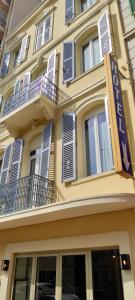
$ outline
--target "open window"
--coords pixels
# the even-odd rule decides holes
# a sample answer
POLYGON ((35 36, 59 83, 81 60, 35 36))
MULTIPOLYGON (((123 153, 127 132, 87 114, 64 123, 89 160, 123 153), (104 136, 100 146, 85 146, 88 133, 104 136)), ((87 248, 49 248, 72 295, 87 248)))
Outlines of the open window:
POLYGON ((35 50, 37 51, 39 49, 46 43, 51 39, 52 35, 52 15, 47 16, 37 27, 36 36, 36 41, 35 50))
POLYGON ((87 115, 84 121, 85 133, 85 156, 86 162, 87 176, 89 176, 109 171, 113 169, 113 164, 112 151, 109 133, 108 126, 107 117, 105 109, 103 105, 91 111, 89 115, 87 115))

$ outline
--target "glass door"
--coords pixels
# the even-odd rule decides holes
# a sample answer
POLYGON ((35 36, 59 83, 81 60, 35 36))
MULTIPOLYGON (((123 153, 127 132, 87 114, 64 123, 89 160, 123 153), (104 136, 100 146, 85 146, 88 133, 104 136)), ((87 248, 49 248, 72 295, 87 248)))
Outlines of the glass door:
POLYGON ((40 169, 40 156, 41 152, 40 149, 36 149, 38 150, 34 150, 30 152, 30 165, 29 169, 30 169, 29 171, 30 175, 34 175, 35 174, 39 175, 40 169))
POLYGON ((81 255, 63 255, 62 258, 62 295, 61 300, 86 300, 86 281, 85 262, 85 255, 83 254, 79 254, 81 255))
POLYGON ((124 300, 123 294, 122 283, 120 264, 119 252, 116 248, 115 250, 102 250, 92 251, 92 265, 93 285, 93 300, 124 300))
POLYGON ((35 284, 35 300, 55 300, 56 279, 56 257, 54 256, 49 256, 47 257, 38 257, 37 260, 36 283, 35 284))
POLYGON ((29 300, 30 298, 30 290, 31 282, 32 264, 32 257, 19 257, 21 258, 16 258, 16 265, 15 269, 14 282, 13 295, 12 300, 29 300))

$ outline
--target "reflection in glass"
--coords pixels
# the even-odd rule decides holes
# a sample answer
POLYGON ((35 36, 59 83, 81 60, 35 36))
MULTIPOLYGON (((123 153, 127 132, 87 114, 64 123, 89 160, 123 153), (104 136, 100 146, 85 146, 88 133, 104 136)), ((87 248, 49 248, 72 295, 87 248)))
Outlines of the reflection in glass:
POLYGON ((97 173, 96 153, 95 137, 94 120, 94 119, 93 117, 86 121, 85 125, 86 139, 86 152, 87 170, 87 175, 93 175, 97 173))
POLYGON ((85 268, 85 255, 64 255, 62 258, 62 300, 86 300, 86 287, 85 268))
POLYGON ((100 153, 101 165, 101 171, 105 171, 113 169, 113 163, 112 159, 111 146, 109 142, 107 130, 107 126, 105 112, 103 112, 98 115, 98 122, 99 140, 100 153))
POLYGON ((32 257, 19 257, 21 258, 16 258, 15 276, 14 280, 13 295, 12 300, 29 300, 30 294, 31 273, 32 267, 32 257))
POLYGON ((51 256, 49 257, 38 257, 37 260, 37 268, 35 288, 35 300, 55 300, 55 296, 56 278, 56 257, 51 256))

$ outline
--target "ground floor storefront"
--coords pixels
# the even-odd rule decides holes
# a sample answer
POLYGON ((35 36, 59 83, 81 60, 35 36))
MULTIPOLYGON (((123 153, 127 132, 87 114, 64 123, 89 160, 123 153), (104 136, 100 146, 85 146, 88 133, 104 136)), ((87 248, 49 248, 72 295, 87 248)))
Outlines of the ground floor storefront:
POLYGON ((128 211, 108 213, 62 220, 17 228, 7 229, 0 232, 0 238, 1 242, 0 249, 0 262, 9 260, 9 267, 7 271, 1 271, 0 276, 0 300, 71 300, 130 300, 135 299, 135 213, 132 209, 128 211))

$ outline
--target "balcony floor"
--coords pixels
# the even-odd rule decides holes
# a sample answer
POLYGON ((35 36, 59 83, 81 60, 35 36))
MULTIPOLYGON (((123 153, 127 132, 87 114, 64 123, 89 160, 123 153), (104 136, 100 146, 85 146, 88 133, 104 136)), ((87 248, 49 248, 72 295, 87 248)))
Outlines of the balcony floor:
POLYGON ((4 124, 8 130, 10 134, 14 137, 23 135, 26 131, 32 127, 33 123, 41 124, 45 122, 45 120, 50 120, 55 118, 56 105, 57 104, 52 101, 45 95, 40 94, 42 95, 38 95, 32 99, 33 100, 27 102, 22 106, 13 111, 7 115, 1 118, 1 124, 4 124))

